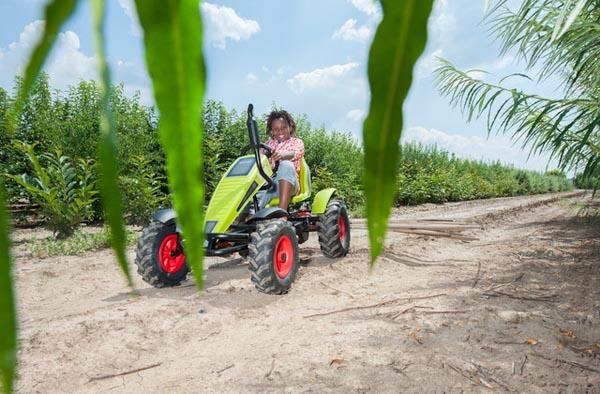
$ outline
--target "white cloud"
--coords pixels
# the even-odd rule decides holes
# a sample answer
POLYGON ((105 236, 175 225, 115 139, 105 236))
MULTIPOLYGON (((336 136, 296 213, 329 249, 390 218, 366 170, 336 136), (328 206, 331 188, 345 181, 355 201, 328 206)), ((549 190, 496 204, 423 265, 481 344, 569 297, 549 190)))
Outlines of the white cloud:
MULTIPOLYGON (((55 88, 63 89, 82 80, 97 79, 97 71, 96 58, 87 56, 82 51, 79 37, 74 31, 67 31, 59 34, 53 49, 44 69, 49 75, 51 85, 55 88)), ((23 72, 30 54, 33 48, 39 39, 45 25, 44 21, 37 20, 27 25, 19 37, 19 41, 11 43, 6 51, 0 50, 0 84, 4 86, 12 85, 13 81, 8 79, 23 72)))
POLYGON ((294 93, 298 95, 310 90, 317 89, 325 89, 334 87, 337 82, 345 78, 351 74, 358 68, 359 64, 355 62, 350 62, 350 63, 335 65, 319 69, 304 73, 300 73, 287 80, 287 84, 294 93))
POLYGON ((246 82, 249 84, 253 84, 257 82, 258 78, 255 74, 251 73, 248 73, 246 77, 246 82))
POLYGON ((449 6, 449 2, 446 0, 437 0, 434 5, 431 16, 428 23, 429 29, 433 37, 432 38, 438 41, 448 41, 456 30, 457 26, 456 19, 452 11, 449 6))
POLYGON ((508 137, 504 136, 492 136, 487 139, 479 136, 468 136, 457 134, 451 134, 431 128, 430 129, 418 126, 406 129, 402 138, 403 142, 417 142, 426 145, 435 145, 439 148, 448 152, 456 154, 458 157, 476 160, 482 160, 490 162, 498 160, 505 164, 513 165, 518 168, 527 168, 539 171, 545 171, 548 160, 548 155, 538 156, 531 156, 528 161, 528 149, 523 150, 518 146, 514 146, 508 137))
POLYGON ((136 10, 134 0, 118 0, 120 7, 123 9, 126 16, 130 18, 131 22, 131 33, 136 37, 142 37, 141 27, 138 19, 136 10))
POLYGON ((354 7, 360 11, 375 19, 380 19, 381 15, 381 9, 378 2, 374 0, 350 0, 354 7))
POLYGON ((420 58, 417 64, 416 69, 416 75, 418 79, 428 78, 438 66, 438 58, 443 57, 443 51, 440 47, 431 53, 420 58))
POLYGON ((469 68, 473 71, 468 71, 468 75, 475 79, 484 80, 490 75, 503 72, 511 66, 515 64, 515 56, 511 54, 507 54, 507 55, 500 57, 488 62, 482 63, 474 67, 469 68))
POLYGON ((343 24, 341 28, 336 31, 331 38, 342 39, 348 41, 352 41, 365 42, 371 38, 372 33, 372 29, 366 26, 360 26, 358 29, 356 26, 357 21, 353 19, 349 19, 343 24))
POLYGON ((204 17, 204 25, 207 42, 220 49, 225 49, 227 38, 236 41, 249 39, 252 35, 260 31, 260 27, 257 21, 240 17, 235 10, 229 7, 203 2, 200 7, 204 17))
POLYGON ((363 120, 365 116, 365 111, 360 109, 352 109, 346 114, 346 118, 347 118, 355 122, 359 122, 363 120))

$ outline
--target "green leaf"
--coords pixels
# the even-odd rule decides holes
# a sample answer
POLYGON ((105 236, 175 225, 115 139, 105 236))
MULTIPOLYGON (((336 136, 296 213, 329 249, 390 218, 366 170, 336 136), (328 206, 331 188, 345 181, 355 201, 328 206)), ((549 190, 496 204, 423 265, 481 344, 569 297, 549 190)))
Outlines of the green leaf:
POLYGON ((363 136, 365 155, 365 164, 364 181, 372 265, 381 251, 387 228, 387 224, 396 189, 396 171, 399 152, 399 142, 403 125, 402 105, 412 82, 412 72, 414 64, 423 51, 427 37, 427 22, 432 6, 432 0, 419 1, 415 0, 382 0, 383 18, 377 30, 369 53, 368 74, 371 91, 371 99, 369 113, 363 125, 363 136))
POLYGON ((126 234, 122 218, 121 194, 118 185, 118 171, 116 131, 109 100, 110 75, 105 56, 104 31, 105 4, 104 0, 93 0, 92 4, 96 49, 100 74, 100 105, 102 111, 100 115, 100 128, 101 136, 98 147, 98 152, 100 171, 100 189, 106 216, 111 232, 111 243, 117 257, 119 264, 127 279, 129 286, 133 288, 132 278, 129 272, 126 254, 126 234))
POLYGON ((147 65, 153 84, 154 95, 160 115, 159 131, 161 142, 166 154, 167 170, 169 184, 174 196, 174 205, 177 215, 177 219, 185 240, 186 263, 192 268, 198 289, 202 289, 203 275, 203 203, 204 191, 203 184, 201 143, 203 131, 201 127, 201 116, 205 79, 205 71, 202 53, 202 27, 199 10, 199 2, 195 0, 182 0, 152 1, 136 0, 139 19, 144 32, 145 51, 147 65))
POLYGON ((0 325, 2 333, 0 336, 0 368, 2 388, 5 393, 11 392, 13 384, 17 353, 16 350, 17 345, 16 338, 17 334, 16 311, 14 305, 14 296, 12 288, 11 273, 11 265, 9 248, 10 244, 9 237, 9 225, 6 212, 4 196, 3 186, 0 182, 0 325))
POLYGON ((16 124, 16 118, 20 113, 29 92, 35 79, 40 71, 55 40, 61 27, 65 22, 73 13, 78 3, 77 0, 54 0, 49 2, 45 9, 45 21, 44 30, 39 41, 32 52, 25 70, 24 77, 13 108, 9 115, 8 124, 8 129, 13 131, 16 124))

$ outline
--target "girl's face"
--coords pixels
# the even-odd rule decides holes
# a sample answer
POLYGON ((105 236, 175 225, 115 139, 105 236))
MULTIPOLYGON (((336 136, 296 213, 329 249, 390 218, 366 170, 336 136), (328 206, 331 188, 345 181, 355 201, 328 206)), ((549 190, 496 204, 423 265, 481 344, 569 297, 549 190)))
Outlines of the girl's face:
POLYGON ((285 119, 275 119, 271 125, 271 134, 273 138, 279 142, 287 141, 291 136, 292 129, 291 128, 285 119))

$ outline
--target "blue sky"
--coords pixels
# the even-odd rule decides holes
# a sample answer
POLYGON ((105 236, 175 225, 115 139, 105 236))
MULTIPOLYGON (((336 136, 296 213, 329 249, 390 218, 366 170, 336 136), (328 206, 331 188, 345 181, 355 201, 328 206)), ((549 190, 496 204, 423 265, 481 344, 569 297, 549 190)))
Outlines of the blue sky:
MULTIPOLYGON (((204 23, 204 50, 207 67, 207 98, 221 101, 230 109, 241 111, 252 101, 260 114, 267 112, 273 103, 296 114, 305 114, 314 126, 351 133, 360 140, 361 127, 369 101, 369 89, 366 74, 368 49, 381 14, 379 5, 371 0, 216 0, 201 3, 204 23)), ((484 123, 479 121, 469 123, 438 94, 431 74, 436 65, 435 56, 446 58, 462 69, 482 68, 489 71, 484 80, 498 82, 503 76, 525 70, 513 54, 499 55, 499 48, 483 24, 484 0, 436 0, 429 24, 428 44, 413 73, 413 84, 404 107, 405 119, 403 141, 411 140, 439 146, 462 157, 501 161, 521 167, 543 171, 546 167, 547 157, 528 157, 528 153, 513 145, 507 137, 493 135, 488 138, 484 123)), ((144 103, 152 104, 151 90, 143 58, 141 31, 135 16, 134 0, 107 0, 108 8, 106 29, 109 61, 114 82, 124 84, 128 93, 139 92, 144 103)), ((0 86, 10 90, 15 74, 21 72, 28 54, 43 25, 42 0, 4 0, 0 5, 0 86)), ((76 14, 63 29, 45 67, 53 87, 62 89, 81 80, 97 79, 89 9, 86 1, 81 1, 76 14)), ((556 96, 557 81, 552 79, 536 85, 524 79, 512 78, 508 85, 547 96, 556 96)))

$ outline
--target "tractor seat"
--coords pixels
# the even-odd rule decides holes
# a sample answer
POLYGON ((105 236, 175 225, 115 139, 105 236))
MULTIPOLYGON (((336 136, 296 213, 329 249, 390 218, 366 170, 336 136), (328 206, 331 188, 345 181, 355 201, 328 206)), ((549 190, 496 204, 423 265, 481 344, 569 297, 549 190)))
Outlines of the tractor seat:
MULTIPOLYGON (((306 200, 310 198, 312 192, 311 189, 311 177, 310 168, 303 157, 300 164, 299 185, 299 190, 296 195, 292 197, 290 203, 293 204, 299 203, 306 200)), ((277 206, 279 203, 279 198, 275 197, 269 202, 268 206, 277 206)))

